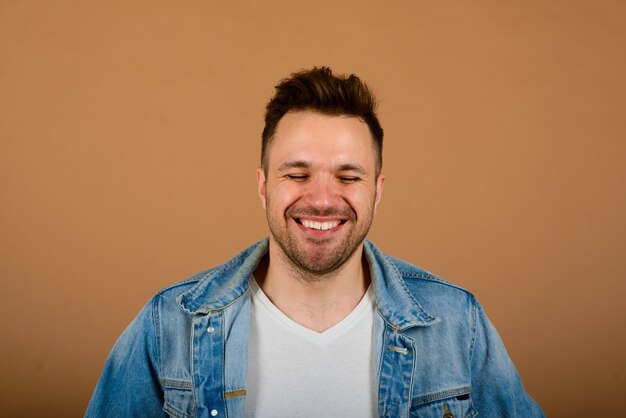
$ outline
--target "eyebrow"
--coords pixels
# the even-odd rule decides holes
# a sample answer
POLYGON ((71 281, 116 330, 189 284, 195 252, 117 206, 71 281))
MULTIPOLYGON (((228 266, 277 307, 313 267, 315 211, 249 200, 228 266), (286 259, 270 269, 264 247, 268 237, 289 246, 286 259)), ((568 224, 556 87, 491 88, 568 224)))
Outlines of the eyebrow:
POLYGON ((356 172, 360 174, 365 175, 368 173, 366 171, 361 165, 357 164, 353 164, 347 163, 349 164, 343 164, 338 166, 338 171, 351 171, 356 172))
POLYGON ((309 168, 310 166, 311 165, 307 162, 302 160, 299 160, 295 161, 285 162, 278 167, 278 171, 282 172, 287 171, 294 168, 309 168))
MULTIPOLYGON (((278 171, 281 172, 287 171, 295 168, 306 169, 311 167, 311 164, 309 162, 302 160, 292 161, 286 162, 282 164, 278 167, 278 171)), ((351 171, 356 172, 362 175, 366 175, 368 173, 360 164, 347 163, 345 164, 341 164, 336 167, 337 171, 351 171)))

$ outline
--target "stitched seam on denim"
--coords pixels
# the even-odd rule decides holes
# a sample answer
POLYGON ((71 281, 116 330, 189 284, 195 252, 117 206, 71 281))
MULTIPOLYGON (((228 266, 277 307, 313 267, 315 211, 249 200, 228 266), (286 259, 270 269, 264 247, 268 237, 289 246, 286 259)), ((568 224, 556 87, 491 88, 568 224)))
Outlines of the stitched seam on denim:
MULTIPOLYGON (((380 383, 382 368, 384 360, 384 353, 381 353, 378 369, 377 382, 379 382, 378 387, 377 396, 378 394, 378 401, 377 405, 380 414, 381 407, 380 403, 383 398, 381 395, 382 387, 380 383)), ((386 341, 388 336, 389 331, 387 327, 383 330, 383 340, 382 344, 384 347, 384 341, 386 341)))
MULTIPOLYGON (((216 276, 217 274, 222 272, 230 263, 231 262, 218 266, 214 269, 208 274, 202 277, 199 281, 203 282, 207 280, 212 277, 216 276)), ((187 299, 194 298, 196 298, 199 293, 203 290, 204 290, 204 286, 197 286, 195 289, 191 289, 190 293, 187 294, 187 299)))
POLYGON ((168 291, 176 288, 182 286, 192 284, 194 281, 197 282, 201 281, 205 277, 213 273, 213 271, 219 268, 221 266, 216 266, 194 274, 188 277, 183 280, 176 283, 170 285, 160 290, 157 294, 162 294, 168 291))
POLYGON ((190 314, 197 314, 199 309, 202 308, 202 304, 199 306, 193 306, 191 311, 188 307, 183 307, 184 304, 188 304, 191 299, 196 299, 199 292, 205 288, 205 286, 201 286, 200 284, 214 276, 218 274, 223 270, 223 266, 219 266, 212 270, 208 274, 203 277, 188 291, 186 291, 190 293, 184 293, 179 296, 180 299, 176 298, 181 302, 178 303, 181 308, 184 311, 190 314))
MULTIPOLYGON (((415 364, 416 360, 415 358, 416 356, 413 340, 407 337, 406 338, 410 341, 412 357, 411 374, 409 388, 409 399, 412 392, 414 383, 415 364)), ((407 409, 407 412, 410 413, 410 405, 407 409)))
POLYGON ((470 294, 470 301, 472 309, 471 313, 472 327, 472 337, 470 345, 470 365, 469 363, 470 371, 470 376, 472 376, 472 365, 475 352, 475 345, 477 334, 478 310, 478 305, 476 299, 470 294))
POLYGON ((195 394, 193 390, 193 384, 192 382, 172 380, 173 379, 161 379, 161 383, 164 388, 183 390, 191 392, 193 401, 192 406, 192 411, 191 415, 169 404, 165 403, 163 407, 164 411, 171 414, 181 414, 186 417, 191 417, 195 414, 196 408, 196 403, 195 394))
MULTIPOLYGON (((226 381, 225 383, 226 375, 225 367, 226 359, 226 342, 225 317, 226 315, 222 312, 219 319, 221 323, 220 324, 221 332, 222 356, 219 360, 222 365, 221 375, 222 381, 222 388, 226 388, 226 381)), ((222 404, 225 410, 225 416, 229 416, 228 405, 226 399, 225 393, 222 392, 222 404)))
MULTIPOLYGON (((233 265, 237 265, 241 264, 241 260, 246 258, 261 245, 262 241, 259 241, 243 252, 236 255, 229 260, 222 264, 213 268, 203 277, 199 280, 205 281, 204 280, 222 273, 226 269, 233 265)), ((184 299, 181 299, 181 302, 196 298, 201 290, 205 286, 198 286, 194 289, 190 289, 190 293, 186 294, 184 299)), ((213 310, 218 309, 223 309, 229 306, 240 298, 243 294, 227 305, 217 308, 213 308, 213 310)), ((195 313, 204 306, 202 305, 194 307, 194 312, 185 309, 186 312, 191 313, 195 313)))
MULTIPOLYGON (((192 394, 194 405, 194 414, 195 414, 198 402, 197 397, 195 385, 195 379, 194 356, 194 348, 195 330, 196 326, 195 321, 191 321, 189 340, 189 369, 192 381, 192 394)), ((199 318, 198 321, 202 321, 199 318)))
MULTIPOLYGON (((383 254, 383 261, 393 270, 398 274, 398 276, 402 277, 401 273, 397 267, 387 256, 383 254)), ((400 283, 410 299, 417 305, 417 301, 415 300, 403 281, 401 280, 400 279, 400 283)))
POLYGON ((399 270, 404 277, 412 279, 418 279, 436 282, 461 290, 465 292, 469 292, 467 290, 460 286, 446 279, 440 277, 431 273, 418 273, 399 270))
POLYGON ((472 392, 471 386, 467 386, 459 388, 451 389, 443 391, 420 396, 413 398, 411 402, 411 406, 416 406, 431 402, 445 399, 462 395, 468 394, 472 392))
POLYGON ((193 417, 193 415, 190 415, 168 404, 164 404, 163 409, 163 411, 171 415, 181 415, 185 417, 193 417))
POLYGON ((247 391, 246 388, 239 388, 234 390, 226 391, 224 394, 225 399, 230 399, 247 395, 247 391))
POLYGON ((470 406, 466 413, 465 418, 473 418, 477 416, 477 411, 472 407, 474 406, 470 406))
MULTIPOLYGON (((433 321, 437 319, 428 314, 422 309, 420 304, 414 299, 403 280, 400 280, 400 283, 410 299, 413 301, 415 307, 418 311, 420 315, 424 320, 429 321, 433 321)), ((382 253, 383 257, 383 261, 388 265, 402 278, 400 271, 396 265, 392 261, 389 257, 382 253)))
POLYGON ((155 331, 155 343, 157 362, 157 374, 158 376, 162 375, 162 371, 163 367, 162 362, 162 339, 160 318, 161 296, 162 295, 158 295, 153 299, 152 312, 151 318, 153 323, 153 327, 155 331))
POLYGON ((182 381, 170 379, 161 379, 161 384, 162 382, 163 387, 167 388, 182 389, 190 390, 194 387, 193 386, 192 382, 186 381, 182 381))
POLYGON ((223 310, 230 307, 232 305, 236 303, 243 297, 249 296, 249 285, 244 292, 236 298, 234 299, 229 303, 220 308, 219 309, 219 310, 223 310))

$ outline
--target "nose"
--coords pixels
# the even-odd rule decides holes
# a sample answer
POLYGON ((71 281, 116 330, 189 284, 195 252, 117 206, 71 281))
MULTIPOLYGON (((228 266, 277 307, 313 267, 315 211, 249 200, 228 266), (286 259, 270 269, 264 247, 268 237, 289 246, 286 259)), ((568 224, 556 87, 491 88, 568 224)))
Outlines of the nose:
POLYGON ((320 209, 324 209, 336 206, 339 200, 340 200, 336 184, 329 178, 320 176, 311 180, 307 185, 305 196, 305 201, 312 206, 320 209))

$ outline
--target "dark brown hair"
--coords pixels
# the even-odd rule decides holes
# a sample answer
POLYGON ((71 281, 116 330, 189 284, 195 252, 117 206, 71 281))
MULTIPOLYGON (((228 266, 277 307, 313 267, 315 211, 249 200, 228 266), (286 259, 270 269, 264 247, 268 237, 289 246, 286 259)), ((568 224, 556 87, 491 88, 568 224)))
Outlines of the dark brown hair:
POLYGON ((291 74, 289 78, 284 79, 275 87, 276 92, 267 105, 265 116, 265 125, 262 136, 261 164, 265 171, 268 166, 267 155, 269 146, 281 118, 290 111, 312 110, 327 115, 343 115, 356 117, 367 124, 371 133, 377 156, 376 169, 376 177, 381 171, 382 159, 383 130, 376 116, 376 101, 375 97, 366 84, 355 75, 334 75, 329 67, 315 67, 311 69, 291 74))

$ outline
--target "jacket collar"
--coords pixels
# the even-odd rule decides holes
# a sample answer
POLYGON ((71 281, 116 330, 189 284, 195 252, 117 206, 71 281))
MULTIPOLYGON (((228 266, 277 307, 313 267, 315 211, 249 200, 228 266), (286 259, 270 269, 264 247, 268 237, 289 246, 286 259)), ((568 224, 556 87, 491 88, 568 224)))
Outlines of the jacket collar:
POLYGON ((411 294, 405 284, 401 274, 393 262, 370 241, 366 240, 364 244, 365 254, 369 264, 372 281, 376 297, 377 308, 381 315, 391 327, 399 331, 418 326, 428 326, 438 323, 440 319, 427 313, 422 306, 411 294))
POLYGON ((223 309, 241 297, 248 289, 250 279, 261 259, 268 252, 268 238, 254 244, 225 263, 211 270, 192 288, 177 297, 177 301, 183 310, 191 314, 206 314, 210 311, 223 309))
MULTIPOLYGON (((234 257, 229 261, 206 273, 197 284, 187 291, 177 297, 177 301, 183 310, 191 314, 207 314, 211 311, 223 309, 234 302, 247 292, 250 279, 258 264, 268 250, 269 242, 267 238, 254 244, 234 257)), ((401 331, 414 326, 428 326, 439 322, 439 318, 429 315, 413 297, 406 287, 400 272, 388 257, 381 252, 371 241, 366 240, 364 244, 365 253, 370 269, 373 289, 375 293, 377 309, 388 324, 394 329, 401 331)))

